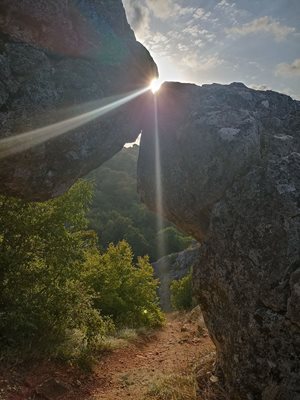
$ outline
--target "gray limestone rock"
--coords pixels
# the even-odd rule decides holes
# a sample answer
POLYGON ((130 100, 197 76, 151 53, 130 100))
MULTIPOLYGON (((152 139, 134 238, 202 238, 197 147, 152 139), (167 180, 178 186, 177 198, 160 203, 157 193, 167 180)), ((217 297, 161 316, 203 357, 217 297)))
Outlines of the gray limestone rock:
POLYGON ((154 271, 154 275, 160 280, 160 285, 158 289, 158 293, 160 300, 160 304, 163 310, 168 312, 172 310, 171 301, 170 296, 171 298, 170 287, 172 281, 181 279, 188 274, 193 269, 194 265, 198 260, 198 251, 199 253, 197 242, 194 245, 181 252, 171 254, 163 257, 158 260, 152 264, 154 271))
MULTIPOLYGON (((248 400, 295 400, 300 398, 300 327, 299 323, 300 275, 300 104, 287 96, 270 91, 255 91, 239 83, 224 85, 215 84, 199 86, 175 83, 165 83, 157 96, 158 110, 158 125, 163 195, 163 215, 202 242, 194 272, 194 285, 209 332, 216 346, 219 373, 223 378, 231 399, 248 400)), ((139 191, 143 200, 152 210, 156 210, 155 153, 155 126, 153 122, 154 102, 148 105, 153 107, 143 131, 138 170, 139 191)))
POLYGON ((139 98, 109 114, 72 131, 19 153, 8 156, 1 139, 36 129, 86 112, 114 100, 127 93, 148 86, 151 79, 157 75, 157 68, 148 51, 136 40, 133 32, 127 22, 125 13, 121 0, 0 0, 0 186, 0 193, 22 197, 29 200, 44 200, 61 194, 79 178, 98 166, 121 149, 126 142, 134 141, 141 130, 140 111, 143 101, 139 98))

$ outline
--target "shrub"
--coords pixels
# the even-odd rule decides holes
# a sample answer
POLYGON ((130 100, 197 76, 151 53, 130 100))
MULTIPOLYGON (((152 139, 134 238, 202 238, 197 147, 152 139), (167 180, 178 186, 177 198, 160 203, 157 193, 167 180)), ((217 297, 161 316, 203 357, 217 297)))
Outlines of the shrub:
MULTIPOLYGON (((167 250, 166 254, 167 254, 169 254, 182 251, 190 246, 193 241, 194 240, 190 237, 185 235, 177 230, 174 226, 168 226, 158 232, 157 238, 159 242, 163 241, 167 250)), ((160 254, 159 256, 161 257, 165 255, 165 254, 160 254)))
POLYGON ((85 364, 91 354, 101 348, 102 338, 115 330, 115 323, 121 326, 139 327, 143 326, 152 327, 160 325, 163 320, 156 293, 158 282, 154 279, 152 268, 147 257, 141 257, 134 265, 132 251, 129 245, 124 241, 115 246, 111 245, 102 255, 99 251, 96 234, 87 230, 86 214, 92 194, 90 185, 83 180, 76 184, 64 195, 59 198, 42 203, 30 203, 18 199, 0 196, 0 352, 14 352, 19 357, 48 355, 80 360, 85 364))
POLYGON ((93 300, 97 309, 99 309, 102 315, 110 316, 118 326, 138 327, 145 326, 151 327, 160 326, 163 321, 162 313, 159 308, 159 301, 157 295, 158 280, 154 279, 153 274, 153 269, 149 262, 148 257, 139 257, 136 265, 133 261, 133 254, 131 249, 126 241, 122 241, 116 245, 110 244, 107 250, 104 254, 95 253, 88 261, 94 266, 90 268, 93 272, 89 279, 97 297, 93 300))
POLYGON ((191 309, 193 304, 192 293, 192 273, 190 273, 181 279, 176 281, 176 280, 171 283, 171 303, 174 309, 179 310, 186 310, 191 309))
POLYGON ((70 191, 60 198, 42 203, 30 203, 14 198, 0 196, 0 348, 15 348, 31 355, 43 353, 58 353, 73 331, 80 331, 81 342, 80 346, 85 350, 93 344, 96 336, 106 333, 106 323, 101 317, 98 311, 93 308, 93 290, 83 281, 86 274, 85 256, 86 248, 94 246, 93 235, 86 232, 87 221, 85 215, 91 196, 90 186, 83 181, 76 184, 70 191))

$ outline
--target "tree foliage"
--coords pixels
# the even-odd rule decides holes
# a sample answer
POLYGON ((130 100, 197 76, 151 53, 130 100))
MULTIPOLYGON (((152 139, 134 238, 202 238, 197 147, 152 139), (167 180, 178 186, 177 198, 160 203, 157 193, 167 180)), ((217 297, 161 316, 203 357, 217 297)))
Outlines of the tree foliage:
POLYGON ((158 231, 156 215, 149 211, 140 201, 137 192, 137 181, 136 172, 139 147, 136 145, 130 148, 125 148, 113 158, 107 162, 101 167, 89 174, 87 179, 93 182, 95 189, 95 193, 89 215, 90 224, 91 228, 97 232, 100 243, 104 249, 108 247, 111 242, 115 244, 124 239, 129 243, 133 250, 134 256, 140 256, 149 255, 150 260, 154 261, 163 256, 172 253, 184 250, 191 242, 191 238, 186 236, 175 229, 175 227, 166 221, 164 223, 165 227, 162 231, 158 231), (164 234, 165 254, 158 253, 159 246, 157 244, 160 238, 164 234))
POLYGON ((153 327, 161 325, 163 318, 160 310, 159 310, 157 293, 158 281, 153 278, 153 269, 149 262, 148 257, 139 257, 136 265, 133 261, 133 253, 127 242, 123 241, 116 245, 110 244, 106 252, 102 254, 97 253, 89 260, 91 267, 90 283, 97 295, 95 302, 96 308, 100 310, 101 314, 109 316, 119 325, 130 327, 149 326, 153 327))
POLYGON ((171 285, 170 290, 171 288, 171 304, 175 310, 187 310, 191 309, 193 304, 192 293, 192 273, 189 273, 188 275, 178 280, 174 280, 171 285))
POLYGON ((91 193, 86 182, 80 182, 77 186, 71 189, 69 193, 58 199, 43 203, 28 203, 18 199, 0 197, 0 267, 1 271, 0 288, 0 333, 2 340, 7 340, 15 345, 47 349, 54 344, 64 340, 67 330, 84 327, 88 336, 93 327, 101 328, 101 321, 100 317, 91 306, 91 293, 81 280, 84 267, 84 251, 88 240, 81 230, 86 228, 87 222, 85 216, 87 205, 91 197, 91 193))
POLYGON ((112 318, 114 323, 125 322, 124 318, 132 319, 141 325, 149 325, 160 324, 161 318, 155 295, 157 283, 153 278, 152 271, 147 259, 140 259, 137 266, 132 265, 132 253, 130 247, 124 242, 117 246, 110 246, 107 252, 100 254, 95 233, 87 230, 88 222, 86 215, 92 196, 90 184, 81 180, 62 197, 42 203, 30 203, 17 199, 0 196, 0 351, 6 348, 22 349, 22 352, 57 354, 73 334, 81 340, 76 344, 83 349, 92 348, 98 338, 106 334, 112 326, 112 318), (141 309, 148 309, 153 320, 141 317, 141 309))

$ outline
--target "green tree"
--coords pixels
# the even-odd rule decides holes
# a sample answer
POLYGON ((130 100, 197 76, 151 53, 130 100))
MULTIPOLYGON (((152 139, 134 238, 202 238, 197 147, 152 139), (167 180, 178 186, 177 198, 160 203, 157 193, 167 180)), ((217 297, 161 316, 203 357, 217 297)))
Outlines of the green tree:
POLYGON ((191 309, 193 304, 192 293, 192 273, 189 273, 188 275, 178 280, 174 280, 171 284, 171 303, 174 309, 179 310, 187 310, 191 309))
MULTIPOLYGON (((125 240, 116 245, 109 245, 107 251, 100 253, 96 234, 92 231, 87 230, 88 223, 86 215, 92 195, 90 184, 81 180, 62 197, 42 203, 30 203, 17 199, 0 196, 0 353, 8 349, 13 349, 22 355, 58 355, 70 358, 80 357, 98 348, 99 340, 113 328, 115 323, 121 326, 159 326, 163 319, 156 294, 158 283, 153 276, 153 270, 147 257, 137 259, 137 263, 133 263, 133 252, 125 240)), ((130 231, 126 231, 123 236, 128 235, 130 231)))
POLYGON ((168 253, 169 254, 182 251, 188 247, 192 242, 193 238, 190 237, 185 235, 177 230, 174 226, 168 226, 158 232, 158 241, 163 240, 165 243, 168 253))
POLYGON ((187 247, 192 240, 176 230, 175 227, 164 221, 165 228, 162 232, 158 232, 156 215, 150 211, 140 202, 136 187, 137 183, 136 173, 139 148, 137 145, 130 148, 125 148, 102 166, 88 175, 86 179, 92 181, 95 187, 95 193, 89 214, 90 227, 97 232, 100 244, 104 250, 112 243, 116 244, 121 240, 125 239, 133 249, 135 257, 147 254, 152 262, 164 255, 180 251, 187 247), (163 234, 166 236, 165 254, 159 254, 157 244, 158 236, 163 234))
POLYGON ((30 351, 39 351, 51 352, 66 340, 70 332, 77 329, 81 332, 82 340, 87 347, 94 336, 105 332, 105 325, 98 312, 93 307, 93 291, 85 282, 83 278, 87 273, 85 260, 87 248, 95 246, 95 237, 86 231, 87 221, 85 214, 92 195, 88 182, 80 181, 62 197, 43 203, 29 203, 15 198, 0 197, 0 347, 10 346, 30 351))
POLYGON ((148 326, 152 327, 161 325, 163 318, 162 314, 159 308, 159 303, 157 295, 158 282, 153 276, 153 269, 147 257, 139 257, 136 265, 133 261, 133 254, 131 249, 127 242, 123 241, 116 245, 110 244, 107 251, 103 254, 95 253, 89 257, 89 270, 94 270, 90 277, 90 283, 97 294, 95 301, 96 308, 100 310, 101 314, 110 317, 120 326, 128 326, 133 327, 148 326))

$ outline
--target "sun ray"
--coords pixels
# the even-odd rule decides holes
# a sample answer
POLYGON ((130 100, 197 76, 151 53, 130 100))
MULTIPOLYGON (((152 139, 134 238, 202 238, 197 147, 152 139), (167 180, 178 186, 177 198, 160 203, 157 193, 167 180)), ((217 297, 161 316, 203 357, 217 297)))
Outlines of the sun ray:
POLYGON ((162 178, 161 161, 160 142, 159 135, 158 112, 158 108, 157 99, 155 95, 154 98, 154 133, 155 155, 155 197, 156 205, 157 231, 161 233, 158 238, 158 254, 161 258, 166 252, 166 247, 165 238, 163 232, 164 227, 163 212, 163 195, 162 178))
POLYGON ((92 110, 68 119, 40 128, 6 138, 0 140, 0 159, 22 152, 42 143, 71 131, 106 114, 136 98, 149 90, 149 86, 142 89, 128 93, 119 97, 115 100, 103 105, 104 102, 112 99, 110 98, 101 100, 101 107, 92 110))
POLYGON ((151 82, 150 87, 153 94, 154 94, 159 91, 160 88, 162 83, 160 83, 162 82, 158 80, 160 79, 154 78, 151 82))

